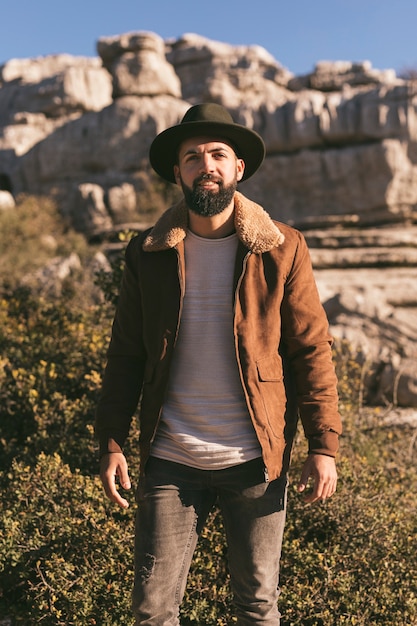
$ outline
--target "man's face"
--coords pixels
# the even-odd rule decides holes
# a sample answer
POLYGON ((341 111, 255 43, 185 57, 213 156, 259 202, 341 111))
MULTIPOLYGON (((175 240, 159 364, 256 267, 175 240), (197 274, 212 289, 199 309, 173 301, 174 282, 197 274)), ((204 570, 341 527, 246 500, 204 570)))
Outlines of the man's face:
POLYGON ((184 141, 179 148, 178 165, 173 166, 177 183, 181 185, 188 207, 195 213, 202 216, 209 217, 222 212, 232 202, 238 181, 242 178, 244 171, 244 163, 242 159, 238 159, 232 147, 220 140, 202 137, 196 137, 184 141))

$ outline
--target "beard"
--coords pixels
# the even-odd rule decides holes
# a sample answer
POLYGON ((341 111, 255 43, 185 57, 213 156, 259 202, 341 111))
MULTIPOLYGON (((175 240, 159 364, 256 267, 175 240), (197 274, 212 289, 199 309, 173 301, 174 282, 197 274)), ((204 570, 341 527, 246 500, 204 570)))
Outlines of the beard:
POLYGON ((186 186, 181 180, 181 184, 187 206, 191 211, 200 216, 207 217, 211 217, 221 213, 229 206, 233 199, 237 186, 237 181, 236 177, 229 185, 225 186, 222 180, 213 178, 211 175, 205 174, 196 179, 193 183, 193 188, 186 186), (205 180, 214 180, 218 185, 218 190, 216 191, 201 188, 200 183, 205 180))

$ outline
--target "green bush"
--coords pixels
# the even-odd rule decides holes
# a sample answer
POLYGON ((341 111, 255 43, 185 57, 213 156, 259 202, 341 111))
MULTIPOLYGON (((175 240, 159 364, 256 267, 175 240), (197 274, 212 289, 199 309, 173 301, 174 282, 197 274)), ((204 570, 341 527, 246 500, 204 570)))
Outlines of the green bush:
POLYGON ((57 256, 67 256, 74 251, 82 257, 89 254, 88 246, 84 237, 80 234, 73 231, 70 226, 59 214, 57 207, 50 199, 31 196, 23 196, 19 198, 15 209, 0 212, 0 274, 3 278, 2 282, 6 283, 14 288, 18 285, 22 276, 43 267, 48 261, 57 256))
POLYGON ((2 497, 0 507, 0 565, 1 569, 0 616, 12 616, 13 624, 80 625, 118 626, 131 624, 133 620, 129 616, 129 598, 133 577, 133 560, 131 548, 133 528, 131 511, 126 513, 113 510, 103 497, 98 478, 83 476, 78 470, 72 471, 57 455, 47 456, 42 454, 33 466, 14 462, 10 470, 1 476, 2 497))
POLYGON ((26 289, 17 289, 0 300, 0 384, 2 390, 0 452, 0 469, 6 468, 13 457, 32 463, 40 452, 50 454, 59 453, 72 467, 90 471, 95 470, 94 445, 92 437, 93 418, 108 341, 110 321, 105 308, 94 307, 87 311, 80 311, 64 301, 46 301, 34 296, 26 289))

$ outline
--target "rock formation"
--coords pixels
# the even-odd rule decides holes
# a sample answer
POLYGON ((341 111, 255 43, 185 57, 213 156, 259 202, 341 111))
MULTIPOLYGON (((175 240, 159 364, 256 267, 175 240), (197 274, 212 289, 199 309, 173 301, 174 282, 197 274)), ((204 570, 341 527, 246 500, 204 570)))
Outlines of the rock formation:
POLYGON ((166 42, 155 33, 138 32, 98 40, 98 58, 88 59, 63 55, 34 59, 13 59, 0 68, 0 190, 4 190, 3 200, 10 209, 10 193, 54 194, 63 213, 71 218, 75 227, 92 237, 138 220, 137 196, 156 179, 147 162, 148 148, 155 134, 180 120, 190 104, 210 100, 226 105, 237 121, 257 130, 265 140, 268 155, 258 174, 241 186, 242 191, 265 206, 273 217, 300 227, 308 240, 320 291, 335 336, 348 338, 368 366, 368 401, 417 407, 417 83, 398 78, 393 70, 376 70, 367 62, 319 62, 311 74, 296 77, 260 46, 233 46, 190 34, 166 42))

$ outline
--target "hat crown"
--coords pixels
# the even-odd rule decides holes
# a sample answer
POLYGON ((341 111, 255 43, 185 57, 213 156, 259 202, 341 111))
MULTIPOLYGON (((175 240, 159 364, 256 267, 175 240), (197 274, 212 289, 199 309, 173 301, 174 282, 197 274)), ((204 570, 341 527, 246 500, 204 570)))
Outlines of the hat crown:
POLYGON ((193 122, 206 122, 224 124, 234 124, 234 120, 228 111, 221 105, 213 103, 204 103, 193 106, 189 109, 184 116, 181 122, 181 124, 193 122))

